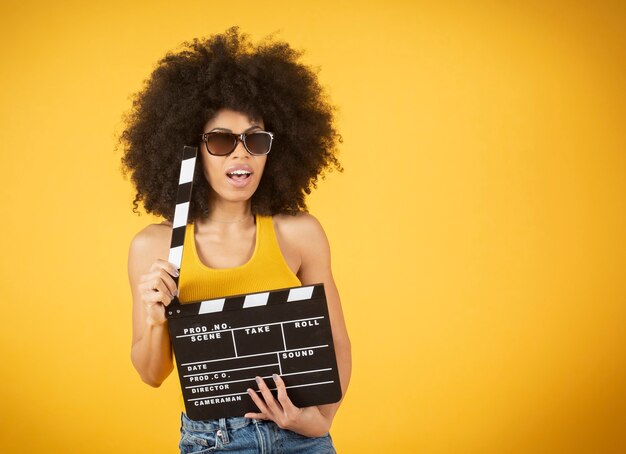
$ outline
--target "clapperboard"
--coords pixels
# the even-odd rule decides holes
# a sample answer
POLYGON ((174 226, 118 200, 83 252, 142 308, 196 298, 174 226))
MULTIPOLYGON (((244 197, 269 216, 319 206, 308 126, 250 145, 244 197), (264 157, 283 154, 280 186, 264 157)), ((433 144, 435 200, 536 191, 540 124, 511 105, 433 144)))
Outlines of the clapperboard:
MULTIPOLYGON (((277 393, 271 375, 279 374, 285 383, 289 398, 298 407, 338 402, 342 396, 326 299, 323 284, 312 285, 239 295, 181 304, 176 297, 168 307, 166 314, 187 416, 194 420, 212 419, 231 416, 242 416, 247 412, 260 411, 245 390, 251 388, 259 392, 255 380, 256 375, 263 377, 275 398, 277 393)), ((184 147, 174 219, 169 261, 180 269, 197 152, 195 147, 184 147)))

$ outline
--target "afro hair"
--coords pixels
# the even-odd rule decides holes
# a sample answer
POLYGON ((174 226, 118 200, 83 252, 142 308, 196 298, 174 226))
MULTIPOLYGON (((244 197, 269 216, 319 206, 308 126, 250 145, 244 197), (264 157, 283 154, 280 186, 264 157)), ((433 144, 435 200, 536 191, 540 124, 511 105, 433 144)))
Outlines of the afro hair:
MULTIPOLYGON (((252 212, 260 215, 293 214, 306 210, 305 195, 309 194, 325 171, 343 170, 336 156, 341 137, 334 128, 334 111, 312 68, 300 62, 302 51, 296 51, 284 42, 276 41, 270 36, 256 45, 235 26, 223 33, 183 43, 177 51, 168 53, 158 63, 142 89, 134 96, 132 107, 125 117, 125 128, 119 139, 123 148, 122 167, 124 175, 130 173, 136 192, 133 211, 137 211, 140 202, 146 211, 172 221, 174 210, 183 145, 199 146, 202 128, 220 109, 227 108, 246 114, 249 118, 263 121, 266 130, 274 133, 275 140, 259 186, 251 199, 252 212)), ((211 192, 200 166, 196 166, 193 183, 194 187, 189 212, 189 221, 207 216, 211 192)))

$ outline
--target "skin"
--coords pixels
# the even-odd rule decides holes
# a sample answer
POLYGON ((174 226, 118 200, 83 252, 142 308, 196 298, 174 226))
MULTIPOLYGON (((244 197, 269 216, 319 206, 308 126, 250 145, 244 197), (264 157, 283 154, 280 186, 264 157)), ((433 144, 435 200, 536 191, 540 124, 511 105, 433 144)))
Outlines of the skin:
MULTIPOLYGON (((167 261, 172 231, 171 222, 148 225, 134 237, 130 245, 128 269, 133 302, 133 331, 131 353, 132 363, 145 383, 157 388, 168 377, 174 366, 165 310, 178 290, 171 276, 177 275, 176 267, 167 261)), ((233 153, 227 156, 212 156, 201 146, 203 172, 213 191, 209 215, 206 219, 196 221, 196 247, 201 260, 212 268, 227 268, 240 266, 251 258, 254 249, 256 230, 250 200, 261 179, 267 156, 251 156, 240 141, 233 153), (251 182, 243 188, 236 188, 227 181, 224 170, 235 164, 246 164, 252 169, 251 182)), ((306 213, 295 215, 277 215, 273 217, 275 230, 280 249, 288 265, 304 285, 324 282, 342 390, 345 397, 351 374, 351 347, 343 316, 339 295, 332 275, 328 240, 321 225, 316 218, 306 213)), ((278 375, 269 385, 257 376, 258 391, 249 388, 248 392, 259 409, 259 413, 246 413, 245 417, 274 421, 280 427, 312 438, 328 433, 340 403, 300 408, 294 406, 286 392, 284 382, 278 375), (277 400, 268 390, 277 386, 277 400)), ((263 121, 250 119, 244 114, 223 108, 205 125, 204 132, 220 129, 238 133, 263 128, 263 121)))

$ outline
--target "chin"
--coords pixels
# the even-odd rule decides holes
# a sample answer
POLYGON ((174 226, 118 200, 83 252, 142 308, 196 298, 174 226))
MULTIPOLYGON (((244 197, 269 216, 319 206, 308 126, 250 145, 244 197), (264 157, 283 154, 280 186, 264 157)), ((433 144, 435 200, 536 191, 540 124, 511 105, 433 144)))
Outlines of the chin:
POLYGON ((243 194, 236 196, 238 195, 228 198, 224 198, 227 200, 234 202, 241 202, 250 201, 253 195, 253 194, 243 194))
POLYGON ((236 191, 230 190, 217 195, 218 198, 232 202, 242 202, 249 201, 255 193, 255 190, 250 190, 250 188, 246 188, 246 190, 236 191))

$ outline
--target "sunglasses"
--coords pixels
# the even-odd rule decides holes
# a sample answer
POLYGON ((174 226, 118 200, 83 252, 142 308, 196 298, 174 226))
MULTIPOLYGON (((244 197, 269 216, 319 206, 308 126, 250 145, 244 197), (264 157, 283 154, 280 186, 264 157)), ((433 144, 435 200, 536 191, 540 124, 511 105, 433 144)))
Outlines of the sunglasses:
POLYGON ((273 133, 265 131, 256 131, 249 133, 236 134, 227 132, 215 131, 201 134, 201 141, 204 143, 209 154, 217 156, 226 156, 230 154, 235 150, 238 141, 241 141, 249 154, 256 156, 265 155, 270 152, 273 139, 273 133))

